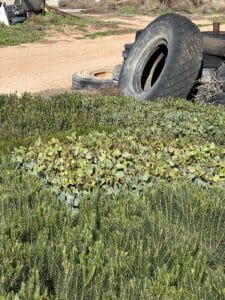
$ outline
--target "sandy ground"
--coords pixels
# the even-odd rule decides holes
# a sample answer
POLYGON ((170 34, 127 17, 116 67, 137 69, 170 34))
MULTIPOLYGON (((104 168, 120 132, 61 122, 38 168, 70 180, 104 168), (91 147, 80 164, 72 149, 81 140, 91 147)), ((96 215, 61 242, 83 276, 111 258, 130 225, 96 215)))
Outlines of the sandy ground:
POLYGON ((99 66, 109 66, 118 64, 122 60, 121 55, 123 44, 132 40, 134 35, 124 35, 122 36, 110 36, 93 40, 65 40, 63 37, 54 43, 46 44, 39 43, 31 44, 26 44, 22 46, 14 46, 0 49, 0 93, 12 93, 16 92, 20 94, 24 92, 37 92, 50 89, 70 89, 72 81, 72 74, 82 69, 99 66))
MULTIPOLYGON (((52 38, 47 42, 43 43, 26 44, 19 46, 13 46, 4 48, 0 48, 0 93, 18 93, 19 95, 25 92, 39 92, 47 90, 62 89, 66 89, 70 90, 71 86, 71 79, 73 73, 85 68, 100 66, 112 66, 122 62, 121 51, 122 53, 124 43, 132 42, 134 38, 134 34, 127 34, 125 35, 103 37, 92 40, 85 39, 79 40, 73 37, 63 35, 52 38)), ((118 19, 132 28, 140 29, 144 27, 153 19, 149 17, 136 17, 125 17, 118 19)), ((207 19, 199 20, 199 19, 193 20, 198 24, 209 24, 211 20, 207 19)), ((202 27, 201 30, 209 30, 211 27, 202 27)), ((222 30, 225 30, 223 26, 222 30)))

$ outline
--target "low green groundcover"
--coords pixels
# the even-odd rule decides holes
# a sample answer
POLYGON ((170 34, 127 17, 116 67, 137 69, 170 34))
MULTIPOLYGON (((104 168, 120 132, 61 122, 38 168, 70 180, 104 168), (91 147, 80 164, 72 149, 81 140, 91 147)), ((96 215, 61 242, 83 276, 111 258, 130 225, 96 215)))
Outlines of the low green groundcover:
POLYGON ((67 137, 67 142, 60 142, 54 138, 48 142, 43 142, 39 139, 34 146, 31 146, 27 149, 22 147, 14 152, 14 160, 18 166, 23 167, 33 174, 43 177, 45 184, 51 188, 60 198, 72 207, 78 207, 82 196, 89 195, 100 188, 108 194, 120 192, 122 190, 127 190, 139 193, 143 193, 144 189, 162 180, 171 182, 175 180, 182 180, 186 179, 199 185, 205 186, 208 184, 218 183, 223 186, 225 185, 225 150, 223 146, 217 145, 208 142, 202 143, 194 142, 190 143, 187 139, 181 137, 174 140, 159 138, 150 128, 146 133, 146 129, 138 129, 132 132, 128 130, 117 131, 111 134, 94 132, 83 136, 77 136, 75 133, 67 137))

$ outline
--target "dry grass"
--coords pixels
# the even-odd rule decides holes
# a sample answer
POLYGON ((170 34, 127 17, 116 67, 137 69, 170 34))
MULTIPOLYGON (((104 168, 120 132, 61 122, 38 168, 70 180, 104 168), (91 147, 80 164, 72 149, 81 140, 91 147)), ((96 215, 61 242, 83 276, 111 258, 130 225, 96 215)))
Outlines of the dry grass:
POLYGON ((113 2, 115 2, 116 1, 108 0, 104 1, 96 2, 93 0, 84 0, 86 1, 78 0, 60 0, 59 5, 62 7, 66 7, 82 9, 88 9, 94 12, 105 12, 109 11, 114 10, 117 8, 117 4, 113 2))
POLYGON ((160 13, 165 11, 169 9, 170 10, 180 11, 188 13, 221 13, 225 12, 225 5, 224 0, 219 0, 215 3, 212 2, 212 0, 204 0, 206 1, 198 0, 127 0, 99 0, 99 2, 95 2, 94 0, 60 0, 60 7, 80 8, 84 8, 89 10, 93 12, 104 13, 108 12, 117 11, 124 13, 134 12, 135 13, 160 13))
POLYGON ((212 102, 215 96, 223 91, 223 87, 220 81, 218 81, 214 75, 209 82, 201 85, 199 86, 197 95, 195 97, 195 101, 198 102, 212 102))

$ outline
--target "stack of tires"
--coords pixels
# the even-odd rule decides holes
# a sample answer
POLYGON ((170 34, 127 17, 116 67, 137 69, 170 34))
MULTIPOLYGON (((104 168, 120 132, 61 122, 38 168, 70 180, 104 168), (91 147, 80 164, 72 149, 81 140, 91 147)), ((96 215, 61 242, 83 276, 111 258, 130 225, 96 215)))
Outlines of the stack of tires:
MULTIPOLYGON (((78 73, 73 74, 73 89, 79 89, 85 86, 101 86, 102 84, 113 85, 117 85, 125 95, 134 97, 141 100, 154 100, 158 98, 166 98, 170 97, 179 98, 192 98, 198 91, 198 87, 203 84, 207 84, 214 76, 223 86, 225 81, 225 57, 205 53, 203 45, 204 36, 208 36, 225 40, 225 34, 214 34, 210 32, 205 32, 201 33, 198 27, 187 18, 178 14, 172 13, 168 13, 157 18, 145 28, 136 32, 134 44, 124 44, 123 59, 123 63, 113 68, 109 74, 108 81, 103 80, 99 80, 98 84, 94 82, 94 78, 87 80, 88 84, 83 84, 84 79, 77 78, 82 76, 78 73)), ((213 99, 223 104, 224 94, 222 88, 220 93, 213 99)))

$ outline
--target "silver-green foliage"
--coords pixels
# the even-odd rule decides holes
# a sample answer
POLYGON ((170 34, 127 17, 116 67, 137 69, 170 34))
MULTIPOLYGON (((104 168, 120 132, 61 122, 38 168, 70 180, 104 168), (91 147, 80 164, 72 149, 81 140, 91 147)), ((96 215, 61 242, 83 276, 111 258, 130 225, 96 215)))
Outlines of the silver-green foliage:
POLYGON ((24 138, 29 137, 30 147, 21 148, 14 153, 14 158, 18 166, 26 168, 29 172, 16 168, 0 156, 0 298, 5 299, 183 299, 225 299, 225 257, 224 236, 225 232, 224 159, 225 112, 223 108, 189 103, 181 100, 160 101, 155 103, 141 103, 131 99, 107 97, 94 98, 70 94, 58 96, 48 101, 39 97, 25 95, 19 99, 15 96, 0 96, 0 132, 2 145, 6 148, 10 139, 21 144, 24 138), (72 206, 79 207, 79 214, 74 213, 59 201, 55 194, 72 206), (60 140, 54 139, 48 142, 48 134, 57 136, 61 134, 60 140), (40 134, 44 137, 33 144, 34 134, 40 134), (75 130, 78 134, 68 134, 68 130, 75 130), (102 133, 92 131, 100 129, 105 129, 102 133))
POLYGON ((185 137, 188 141, 211 142, 218 144, 224 144, 225 118, 225 110, 221 107, 215 107, 211 105, 197 104, 182 100, 160 100, 156 102, 141 102, 133 99, 122 97, 91 97, 87 95, 73 94, 68 93, 53 97, 47 101, 45 98, 26 94, 19 98, 15 95, 5 96, 0 94, 0 137, 8 139, 38 135, 46 135, 50 133, 57 133, 67 131, 78 131, 82 133, 95 129, 97 130, 102 129, 112 132, 116 129, 136 128, 146 128, 146 132, 151 126, 151 131, 156 135, 165 138, 175 139, 178 137, 185 137))
POLYGON ((0 220, 1 227, 0 234, 0 296, 4 299, 150 299, 223 299, 225 282, 224 267, 225 263, 224 232, 225 223, 224 194, 221 189, 211 188, 202 189, 197 186, 169 184, 157 185, 152 187, 141 196, 126 192, 115 195, 102 195, 94 192, 91 197, 81 202, 79 215, 74 215, 56 200, 53 194, 43 189, 40 181, 20 170, 14 170, 12 166, 1 165, 0 188, 1 201, 0 220))
POLYGON ((39 139, 34 146, 30 146, 28 149, 22 148, 15 150, 14 159, 17 165, 26 169, 33 174, 43 177, 45 184, 51 188, 59 197, 69 205, 73 207, 78 207, 81 197, 86 195, 90 196, 93 191, 100 189, 108 194, 115 193, 125 190, 141 193, 148 187, 162 180, 171 182, 185 179, 203 186, 210 184, 218 183, 224 186, 225 182, 225 151, 224 147, 207 142, 203 143, 193 141, 190 143, 186 138, 178 138, 174 140, 168 139, 163 139, 155 135, 150 126, 148 129, 142 129, 117 131, 111 134, 94 132, 84 136, 77 136, 75 133, 67 137, 67 142, 61 142, 54 138, 48 142, 43 142, 39 139))

